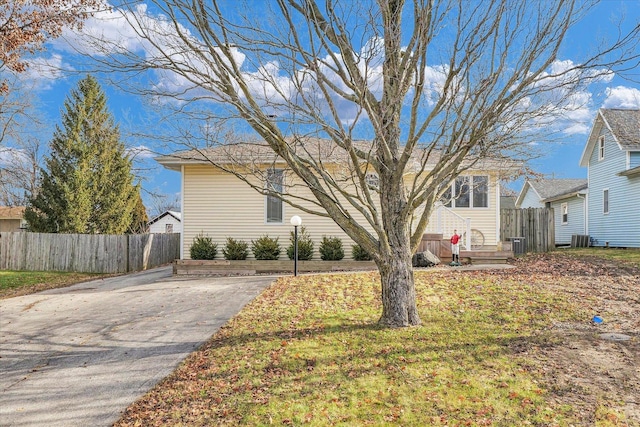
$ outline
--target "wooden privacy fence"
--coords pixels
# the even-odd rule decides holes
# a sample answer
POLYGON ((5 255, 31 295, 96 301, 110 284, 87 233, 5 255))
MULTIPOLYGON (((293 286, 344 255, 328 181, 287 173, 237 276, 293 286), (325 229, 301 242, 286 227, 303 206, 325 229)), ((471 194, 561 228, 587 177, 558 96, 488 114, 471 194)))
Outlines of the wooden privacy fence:
POLYGON ((555 249, 555 233, 554 212, 553 208, 528 208, 526 209, 501 209, 501 217, 500 236, 503 241, 508 241, 516 237, 521 237, 526 239, 527 252, 547 252, 555 249))
POLYGON ((33 233, 25 232, 2 232, 0 236, 0 270, 55 271, 65 271, 95 273, 123 273, 143 270, 172 262, 180 256, 180 234, 97 235, 33 233))

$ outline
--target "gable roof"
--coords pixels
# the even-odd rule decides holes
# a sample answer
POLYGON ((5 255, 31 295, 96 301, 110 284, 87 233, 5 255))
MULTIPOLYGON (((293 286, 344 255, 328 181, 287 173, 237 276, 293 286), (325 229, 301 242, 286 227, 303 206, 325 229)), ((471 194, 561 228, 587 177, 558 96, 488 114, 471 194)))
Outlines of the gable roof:
POLYGON ((8 207, 0 206, 0 219, 23 219, 25 210, 26 208, 23 206, 12 207, 8 207))
MULTIPOLYGON (((222 165, 257 164, 265 164, 284 163, 283 159, 278 156, 268 144, 260 140, 221 145, 200 149, 186 150, 167 155, 156 157, 156 161, 168 169, 180 171, 180 166, 190 164, 204 164, 208 163, 222 165)), ((300 157, 328 163, 340 163, 350 161, 348 153, 328 139, 309 137, 287 137, 286 139, 300 157)), ((498 159, 482 158, 475 164, 472 170, 503 170, 511 172, 521 168, 521 162, 502 158, 498 159)), ((433 150, 427 150, 417 145, 413 153, 416 163, 421 162, 421 156, 427 157, 426 167, 437 164, 440 157, 439 151, 433 150)), ((372 141, 360 140, 351 140, 352 146, 364 156, 373 156, 375 148, 372 141)))
POLYGON ((148 222, 147 225, 150 225, 158 221, 168 215, 174 218, 179 222, 181 222, 181 212, 171 211, 165 211, 165 212, 159 215, 148 222))
POLYGON ((580 166, 587 166, 596 143, 602 127, 606 126, 621 150, 628 151, 633 151, 640 150, 640 110, 604 109, 600 109, 598 112, 584 150, 580 160, 580 166))
POLYGON ((520 206, 521 204, 527 189, 530 188, 534 191, 539 198, 541 203, 566 197, 587 189, 588 183, 588 179, 537 179, 535 180, 527 180, 524 185, 516 201, 516 206, 520 206))

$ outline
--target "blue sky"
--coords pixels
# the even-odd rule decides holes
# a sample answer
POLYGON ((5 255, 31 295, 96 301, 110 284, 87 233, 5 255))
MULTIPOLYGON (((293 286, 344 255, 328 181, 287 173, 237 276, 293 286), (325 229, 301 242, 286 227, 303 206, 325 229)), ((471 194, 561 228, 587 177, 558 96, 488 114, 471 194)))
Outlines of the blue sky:
MULTIPOLYGON (((543 157, 531 163, 532 169, 547 176, 553 175, 557 178, 585 178, 587 172, 585 168, 580 168, 578 164, 592 122, 598 108, 640 108, 640 71, 636 70, 623 76, 613 75, 608 79, 591 85, 588 90, 581 94, 582 105, 570 115, 571 121, 566 124, 557 142, 545 143, 543 157)), ((84 73, 78 71, 91 67, 90 61, 74 52, 80 40, 79 35, 67 32, 64 37, 46 45, 46 49, 30 59, 31 64, 30 71, 20 76, 23 86, 38 103, 39 113, 47 125, 38 131, 39 137, 46 143, 50 138, 55 125, 60 119, 60 112, 65 98, 84 73)), ((166 153, 168 149, 147 139, 134 135, 140 129, 146 129, 159 118, 148 108, 149 100, 123 91, 111 85, 109 81, 98 74, 98 78, 109 99, 109 108, 121 128, 123 140, 136 156, 136 166, 145 190, 143 197, 149 210, 153 210, 150 193, 161 193, 173 198, 180 192, 179 174, 162 168, 152 160, 153 155, 166 153)), ((623 18, 627 30, 640 21, 640 0, 608 0, 595 7, 581 22, 572 29, 558 58, 558 66, 564 61, 573 61, 582 54, 596 49, 600 40, 617 36, 618 28, 616 23, 623 18)), ((106 38, 119 39, 131 32, 121 20, 113 19, 112 15, 101 15, 87 22, 84 31, 99 34, 106 38)))

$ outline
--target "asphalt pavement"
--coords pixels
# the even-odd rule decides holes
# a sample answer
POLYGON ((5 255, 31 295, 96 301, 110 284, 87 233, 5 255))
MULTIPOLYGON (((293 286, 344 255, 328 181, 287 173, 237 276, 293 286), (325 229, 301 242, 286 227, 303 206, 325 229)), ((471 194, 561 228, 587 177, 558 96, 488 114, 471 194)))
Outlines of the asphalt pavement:
POLYGON ((0 300, 0 426, 30 426, 111 426, 128 406, 175 369, 185 357, 209 339, 221 326, 274 280, 274 276, 183 278, 172 278, 170 266, 134 274, 92 281, 30 295, 0 300))

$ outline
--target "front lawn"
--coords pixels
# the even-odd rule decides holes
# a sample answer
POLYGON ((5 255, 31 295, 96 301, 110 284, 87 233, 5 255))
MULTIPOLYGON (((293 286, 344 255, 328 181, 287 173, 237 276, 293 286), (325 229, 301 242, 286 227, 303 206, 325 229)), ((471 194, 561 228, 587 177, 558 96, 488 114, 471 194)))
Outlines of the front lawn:
POLYGON ((82 281, 100 277, 105 275, 80 273, 56 272, 9 271, 7 270, 0 270, 0 298, 4 298, 27 294, 48 289, 66 286, 82 281))
POLYGON ((594 332, 637 327, 637 301, 625 308, 603 304, 598 293, 615 284, 619 298, 635 294, 633 288, 622 294, 622 286, 637 284, 637 276, 598 267, 601 277, 590 277, 596 267, 581 261, 572 261, 561 253, 520 258, 514 271, 466 272, 444 269, 416 273, 418 303, 423 326, 403 329, 383 329, 375 325, 381 309, 379 301, 379 277, 375 273, 317 275, 281 278, 228 323, 210 342, 191 355, 175 372, 127 410, 116 426, 209 425, 401 425, 405 426, 484 425, 626 425, 625 393, 638 387, 638 372, 634 362, 619 362, 620 379, 612 372, 610 359, 638 350, 609 348, 596 360, 604 366, 594 366, 593 350, 607 345, 594 332), (590 320, 594 312, 607 319, 602 326, 591 325, 590 320))
POLYGON ((587 257, 593 257, 617 261, 640 268, 640 249, 634 248, 623 249, 611 248, 601 248, 591 247, 589 248, 579 248, 563 249, 562 251, 568 254, 582 258, 587 257))

